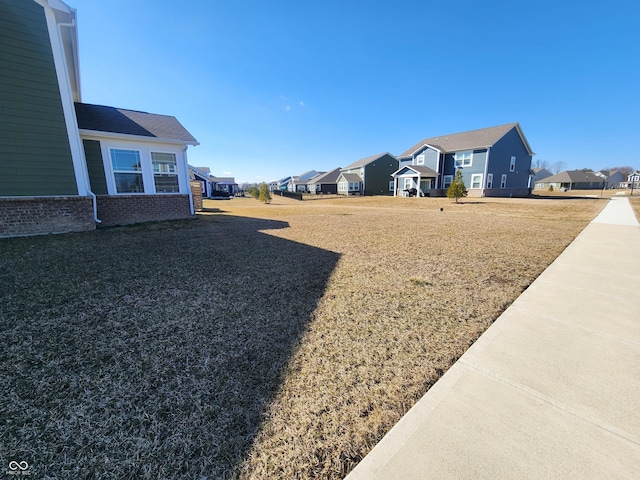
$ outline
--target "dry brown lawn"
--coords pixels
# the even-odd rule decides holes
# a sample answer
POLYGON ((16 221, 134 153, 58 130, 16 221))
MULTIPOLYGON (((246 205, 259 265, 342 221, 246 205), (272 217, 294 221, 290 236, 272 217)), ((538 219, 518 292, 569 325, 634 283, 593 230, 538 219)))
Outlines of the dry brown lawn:
POLYGON ((301 202, 278 197, 268 206, 249 198, 207 202, 198 220, 125 227, 88 233, 0 240, 0 413, 0 460, 27 461, 37 478, 339 478, 344 476, 505 309, 562 251, 607 202, 603 199, 467 199, 457 205, 446 199, 343 198, 301 202))

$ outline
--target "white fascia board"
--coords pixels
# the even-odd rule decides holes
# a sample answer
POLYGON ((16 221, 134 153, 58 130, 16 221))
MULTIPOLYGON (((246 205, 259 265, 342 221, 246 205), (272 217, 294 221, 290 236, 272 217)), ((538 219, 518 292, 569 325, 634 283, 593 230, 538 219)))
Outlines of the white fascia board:
MULTIPOLYGON (((36 0, 44 9, 54 62, 66 127, 71 153, 78 194, 82 196, 89 195, 91 191, 87 166, 81 139, 79 133, 69 75, 64 48, 54 10, 46 3, 36 0)), ((61 6, 70 10, 68 6, 59 1, 61 6)))
POLYGON ((531 156, 534 156, 535 154, 532 150, 519 124, 520 123, 516 123, 516 127, 517 131, 521 138, 527 150, 531 156))
POLYGON ((426 147, 430 148, 438 152, 438 153, 442 153, 442 150, 439 149, 429 144, 424 144, 412 152, 410 157, 398 157, 401 158, 412 158, 419 152, 426 147))
POLYGON ((116 139, 149 143, 166 143, 176 145, 188 145, 195 146, 199 145, 199 142, 189 142, 181 140, 171 139, 166 139, 162 138, 145 136, 125 134, 110 132, 97 131, 84 129, 79 129, 80 135, 85 136, 104 138, 111 139, 116 139))
POLYGON ((403 170, 408 169, 415 173, 413 174, 418 174, 418 172, 414 169, 407 165, 408 166, 404 166, 395 172, 392 173, 391 176, 396 176, 403 170))

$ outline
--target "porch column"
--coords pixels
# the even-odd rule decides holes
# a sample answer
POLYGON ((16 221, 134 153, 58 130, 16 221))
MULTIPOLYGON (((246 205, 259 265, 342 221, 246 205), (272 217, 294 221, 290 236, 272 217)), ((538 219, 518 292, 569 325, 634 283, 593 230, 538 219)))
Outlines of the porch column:
POLYGON ((396 197, 397 196, 398 178, 396 177, 394 177, 394 195, 392 196, 396 197))

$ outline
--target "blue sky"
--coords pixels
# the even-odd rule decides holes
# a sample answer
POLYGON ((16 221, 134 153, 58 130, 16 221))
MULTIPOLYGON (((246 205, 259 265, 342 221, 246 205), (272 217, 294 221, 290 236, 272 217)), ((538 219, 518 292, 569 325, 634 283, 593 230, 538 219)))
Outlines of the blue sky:
POLYGON ((400 153, 424 138, 519 121, 537 159, 564 162, 568 168, 600 168, 624 165, 640 168, 639 154, 633 150, 640 131, 640 39, 640 5, 636 0, 519 2, 496 0, 409 1, 211 0, 65 0, 77 10, 83 102, 175 115, 201 144, 188 151, 190 164, 210 167, 215 176, 234 176, 238 182, 268 181, 310 170, 326 171, 381 152, 400 153))

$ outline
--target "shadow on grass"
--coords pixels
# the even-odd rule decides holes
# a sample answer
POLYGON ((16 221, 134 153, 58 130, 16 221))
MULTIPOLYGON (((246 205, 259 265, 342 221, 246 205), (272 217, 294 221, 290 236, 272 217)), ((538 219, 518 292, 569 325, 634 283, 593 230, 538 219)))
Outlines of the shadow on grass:
POLYGON ((151 228, 135 227, 66 235, 0 240, 0 389, 0 463, 28 461, 30 471, 39 478, 229 478, 246 455, 261 425, 263 412, 277 391, 290 356, 305 331, 340 255, 259 232, 288 226, 283 222, 231 217, 204 216, 197 221, 157 224, 151 228))

